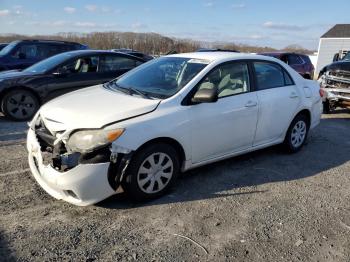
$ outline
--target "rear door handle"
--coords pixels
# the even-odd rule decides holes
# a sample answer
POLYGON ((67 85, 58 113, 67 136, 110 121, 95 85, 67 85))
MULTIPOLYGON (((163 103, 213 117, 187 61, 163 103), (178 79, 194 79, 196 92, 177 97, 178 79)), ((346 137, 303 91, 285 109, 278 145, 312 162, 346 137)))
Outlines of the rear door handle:
POLYGON ((299 95, 295 92, 293 92, 290 94, 290 98, 297 98, 298 96, 299 95))
POLYGON ((253 107, 257 106, 257 102, 255 101, 248 101, 245 105, 245 107, 253 107))

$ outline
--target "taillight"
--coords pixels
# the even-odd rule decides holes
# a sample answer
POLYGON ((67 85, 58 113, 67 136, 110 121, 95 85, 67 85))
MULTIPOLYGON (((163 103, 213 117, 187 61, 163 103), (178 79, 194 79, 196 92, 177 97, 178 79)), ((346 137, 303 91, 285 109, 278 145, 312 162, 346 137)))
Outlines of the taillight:
POLYGON ((325 93, 323 89, 320 88, 319 91, 320 97, 323 97, 325 93))

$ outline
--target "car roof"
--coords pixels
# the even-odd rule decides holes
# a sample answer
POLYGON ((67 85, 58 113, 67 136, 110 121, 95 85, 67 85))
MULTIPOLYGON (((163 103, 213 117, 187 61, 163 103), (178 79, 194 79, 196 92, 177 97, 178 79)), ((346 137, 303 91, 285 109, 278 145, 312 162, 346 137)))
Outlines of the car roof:
POLYGON ((266 60, 275 61, 274 59, 266 56, 253 54, 245 53, 225 52, 194 52, 192 53, 185 53, 169 55, 166 57, 177 57, 186 58, 197 59, 208 60, 211 62, 225 60, 230 59, 234 60, 247 59, 261 59, 266 60))
POLYGON ((38 39, 23 39, 21 40, 17 40, 13 42, 29 42, 46 43, 53 43, 74 45, 84 45, 76 42, 75 42, 60 40, 54 40, 38 39))
POLYGON ((195 51, 198 52, 234 52, 239 53, 239 51, 238 50, 230 49, 213 48, 201 48, 195 51))
POLYGON ((72 57, 86 55, 92 55, 97 54, 95 55, 106 54, 120 55, 125 56, 135 58, 141 61, 141 60, 143 61, 144 60, 140 58, 126 53, 110 51, 111 50, 98 50, 88 49, 86 50, 76 50, 62 53, 62 54, 66 54, 72 57))
POLYGON ((274 55, 279 56, 285 54, 292 54, 296 55, 305 56, 305 54, 303 54, 295 52, 279 51, 276 51, 272 52, 263 52, 258 54, 265 55, 274 55))

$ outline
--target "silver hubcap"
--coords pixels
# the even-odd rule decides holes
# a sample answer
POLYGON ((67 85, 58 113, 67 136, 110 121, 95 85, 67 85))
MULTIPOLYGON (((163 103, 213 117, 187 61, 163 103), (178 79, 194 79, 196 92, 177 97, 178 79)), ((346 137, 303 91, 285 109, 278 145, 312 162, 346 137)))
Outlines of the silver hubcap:
POLYGON ((10 114, 14 117, 18 119, 22 119, 27 117, 33 114, 35 109, 35 102, 32 96, 25 94, 21 93, 11 96, 7 101, 7 109, 10 114))
POLYGON ((306 135, 306 123, 303 121, 298 121, 292 130, 291 135, 291 142, 294 147, 299 147, 304 142, 306 135))
POLYGON ((154 153, 149 156, 144 160, 139 169, 137 177, 137 181, 139 186, 142 191, 149 194, 156 193, 164 189, 171 179, 173 172, 173 162, 167 154, 163 153, 154 153))

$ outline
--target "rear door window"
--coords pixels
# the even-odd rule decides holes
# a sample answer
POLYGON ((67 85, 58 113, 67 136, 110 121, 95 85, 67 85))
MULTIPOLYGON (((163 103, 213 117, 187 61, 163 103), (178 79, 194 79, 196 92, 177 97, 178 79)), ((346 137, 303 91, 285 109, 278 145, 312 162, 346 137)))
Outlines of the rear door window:
POLYGON ((141 64, 143 62, 138 61, 138 60, 126 57, 114 55, 106 55, 101 57, 100 65, 99 68, 99 72, 109 72, 121 70, 129 70, 141 64))
POLYGON ((50 47, 44 44, 40 44, 39 43, 37 52, 38 58, 43 59, 48 57, 54 54, 51 53, 50 47))
POLYGON ((254 62, 254 66, 256 78, 257 86, 257 90, 262 90, 279 87, 285 86, 292 85, 294 84, 288 73, 279 65, 274 63, 266 62, 254 62))

